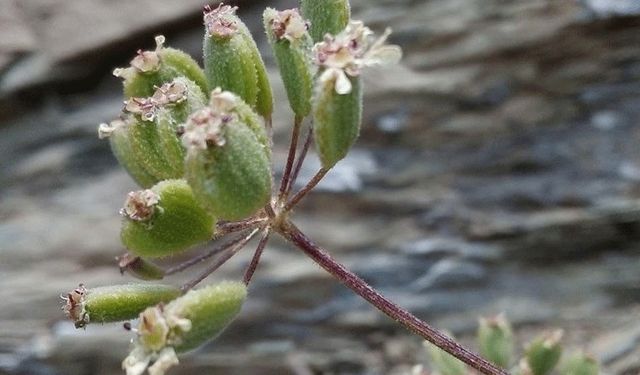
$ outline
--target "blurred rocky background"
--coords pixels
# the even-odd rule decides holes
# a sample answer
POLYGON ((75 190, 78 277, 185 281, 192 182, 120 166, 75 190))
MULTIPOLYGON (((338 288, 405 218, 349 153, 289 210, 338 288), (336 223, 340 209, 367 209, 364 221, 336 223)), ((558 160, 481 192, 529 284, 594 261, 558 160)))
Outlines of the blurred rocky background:
MULTIPOLYGON (((515 324, 520 342, 551 326, 565 328, 567 346, 585 348, 596 356, 609 374, 638 374, 640 365, 640 0, 353 0, 353 14, 379 32, 388 25, 393 28, 392 42, 402 45, 406 55, 401 65, 366 74, 366 118, 361 139, 354 150, 295 214, 302 227, 321 244, 386 294, 423 318, 462 337, 471 337, 478 317, 504 311, 515 324)), ((200 56, 202 0, 109 1, 105 0, 0 0, 0 375, 117 375, 130 336, 118 326, 94 326, 78 331, 62 319, 58 295, 82 282, 92 286, 128 281, 116 269, 113 258, 120 253, 118 208, 133 184, 111 155, 107 143, 97 139, 96 124, 115 118, 121 107, 120 82, 109 74, 113 67, 126 64, 137 48, 152 47, 154 34, 165 33, 169 44, 200 56)), ((242 316, 219 340, 189 357, 171 374, 405 374, 411 365, 425 361, 419 341, 332 280, 302 254, 277 240, 267 249, 242 316)), ((246 1, 239 4, 271 66, 280 101, 276 121, 277 163, 282 166, 290 121, 280 84, 259 26, 264 6, 292 7, 295 1, 246 1)), ((252 250, 248 249, 210 279, 239 278, 252 250)), ((313 158, 301 177, 308 178, 318 165, 313 158)))

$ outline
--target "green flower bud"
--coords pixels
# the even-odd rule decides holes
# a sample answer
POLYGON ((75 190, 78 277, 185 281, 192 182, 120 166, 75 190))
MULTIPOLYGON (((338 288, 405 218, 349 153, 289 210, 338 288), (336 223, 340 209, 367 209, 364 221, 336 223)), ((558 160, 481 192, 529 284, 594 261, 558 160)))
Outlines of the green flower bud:
POLYGON ((204 243, 212 237, 216 220, 197 203, 190 187, 184 180, 165 180, 148 189, 129 193, 121 213, 124 217, 121 232, 121 240, 127 249, 137 255, 147 257, 164 257, 186 250, 196 245, 204 243))
POLYGON ((597 361, 592 357, 583 353, 576 353, 563 362, 561 366, 559 371, 561 375, 599 375, 599 367, 597 361))
POLYGON ((236 282, 224 282, 217 285, 204 287, 198 290, 193 290, 164 306, 161 305, 149 308, 140 314, 140 324, 137 330, 137 338, 132 351, 122 364, 128 375, 141 375, 147 368, 150 374, 161 375, 165 373, 168 368, 178 363, 176 353, 192 350, 215 338, 229 325, 239 312, 247 294, 246 286, 242 283, 236 282))
POLYGON ((256 44, 246 26, 235 14, 237 8, 220 4, 215 10, 207 7, 204 14, 205 31, 203 52, 206 77, 210 88, 220 87, 224 90, 231 91, 239 96, 262 116, 269 117, 273 109, 273 100, 270 86, 264 63, 257 48, 256 44))
POLYGON ((271 192, 271 180, 268 148, 256 135, 257 131, 264 132, 263 128, 254 128, 246 120, 241 99, 231 93, 214 90, 211 100, 211 105, 193 114, 185 124, 185 131, 182 137, 183 143, 188 149, 185 165, 185 176, 199 202, 215 216, 225 220, 237 220, 247 217, 266 205, 269 200, 271 192))
POLYGON ((307 24, 302 18, 296 9, 287 10, 279 12, 271 8, 267 8, 263 14, 264 24, 268 39, 272 47, 283 81, 291 108, 299 119, 305 117, 310 113, 314 71, 310 57, 312 41, 307 29, 307 24))
POLYGON ((527 365, 533 375, 545 375, 551 372, 558 362, 562 353, 562 349, 560 342, 563 334, 563 330, 557 330, 539 337, 532 341, 527 347, 525 355, 527 365))
POLYGON ((507 367, 511 360, 514 345, 514 341, 511 326, 502 313, 495 317, 486 319, 480 318, 478 333, 478 342, 481 354, 490 361, 501 367, 507 367))
POLYGON ((434 345, 426 341, 425 340, 424 345, 427 349, 435 370, 444 375, 467 375, 467 368, 465 364, 453 356, 434 345))
POLYGON ((316 147, 323 167, 327 169, 332 167, 347 155, 348 151, 358 138, 362 116, 362 90, 359 76, 350 78, 351 91, 346 94, 337 94, 331 85, 321 85, 316 93, 313 110, 314 124, 314 135, 316 147))
POLYGON ((165 40, 164 36, 160 35, 155 38, 157 48, 153 51, 138 51, 137 55, 131 62, 129 68, 118 68, 114 70, 113 75, 124 78, 124 91, 125 97, 147 97, 152 95, 157 87, 178 77, 185 77, 197 84, 204 93, 208 92, 207 82, 203 71, 196 61, 192 59, 189 55, 179 50, 163 47, 165 40))
POLYGON ((130 119, 124 120, 119 119, 113 121, 109 124, 104 123, 99 125, 99 135, 100 139, 109 138, 110 145, 113 153, 116 158, 138 185, 148 188, 161 180, 150 173, 136 156, 132 149, 131 142, 129 135, 129 127, 132 125, 130 119))
POLYGON ((74 321, 76 328, 84 327, 91 322, 116 322, 134 318, 142 311, 148 307, 163 302, 169 302, 180 295, 180 289, 171 286, 147 284, 132 284, 109 286, 86 289, 81 283, 80 286, 66 294, 61 296, 65 302, 63 310, 69 318, 74 321))
POLYGON ((164 270, 155 264, 140 257, 134 256, 128 253, 125 254, 116 258, 121 274, 127 273, 141 280, 160 280, 164 278, 165 272, 164 270))
POLYGON ((148 187, 161 180, 173 178, 181 178, 184 173, 184 161, 185 151, 177 134, 180 124, 185 121, 189 114, 205 105, 206 99, 199 86, 187 79, 180 77, 157 88, 151 97, 144 98, 132 97, 125 102, 126 119, 114 121, 110 125, 102 124, 99 129, 100 138, 110 137, 113 151, 120 162, 143 187, 148 187))
POLYGON ((401 56, 401 50, 396 46, 384 44, 390 32, 388 29, 383 36, 373 42, 371 39, 372 31, 359 22, 351 22, 344 31, 335 36, 328 35, 323 42, 316 44, 313 49, 314 57, 314 62, 320 69, 313 106, 316 145, 322 164, 325 169, 329 168, 345 157, 350 148, 358 137, 362 114, 362 96, 360 76, 361 69, 367 66, 398 61, 401 56))
POLYGON ((182 131, 181 127, 191 113, 204 107, 207 102, 205 95, 196 84, 185 78, 178 78, 168 84, 165 84, 156 91, 162 91, 167 98, 173 95, 179 95, 184 99, 180 100, 165 100, 164 103, 158 111, 156 121, 156 130, 158 134, 159 143, 159 148, 163 151, 163 155, 172 170, 174 175, 181 177, 184 172, 184 160, 186 152, 178 135, 182 131))
POLYGON ((350 19, 350 6, 348 0, 300 0, 300 6, 303 16, 310 21, 310 33, 314 42, 318 42, 322 40, 327 33, 333 35, 340 33, 347 25, 350 19))

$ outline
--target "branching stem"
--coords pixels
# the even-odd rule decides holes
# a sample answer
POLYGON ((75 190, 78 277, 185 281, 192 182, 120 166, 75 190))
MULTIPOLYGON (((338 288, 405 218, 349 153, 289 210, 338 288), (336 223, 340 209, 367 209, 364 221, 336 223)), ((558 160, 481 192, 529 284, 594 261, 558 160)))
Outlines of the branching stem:
POLYGON ((292 131, 291 139, 286 163, 280 185, 278 197, 278 202, 280 202, 286 197, 285 193, 288 186, 289 186, 291 174, 292 169, 297 150, 297 147, 302 120, 296 116, 294 120, 294 125, 292 131))
POLYGON ((248 243, 260 230, 260 228, 255 228, 246 236, 227 247, 221 250, 222 255, 218 258, 198 276, 181 287, 181 291, 185 293, 191 289, 199 283, 225 263, 248 243))
POLYGON ((385 314, 398 322, 411 331, 419 335, 436 346, 452 355, 481 373, 489 375, 509 375, 506 371, 495 366, 476 354, 468 350, 447 336, 435 329, 406 310, 393 303, 370 286, 365 281, 332 258, 326 251, 313 242, 290 221, 286 221, 277 229, 283 237, 291 242, 333 276, 385 314))
POLYGON ((285 191, 284 196, 288 197, 290 192, 295 185, 298 176, 302 166, 304 162, 313 137, 313 125, 309 126, 309 127, 305 137, 305 141, 302 148, 300 153, 297 158, 292 173, 291 177, 285 191))
POLYGON ((289 211, 315 187, 319 183, 329 170, 330 169, 320 168, 318 172, 314 175, 310 181, 288 201, 284 207, 284 212, 289 211))
POLYGON ((245 272, 243 280, 245 285, 249 285, 254 274, 260 261, 261 256, 265 248, 269 238, 271 229, 267 227, 263 231, 263 233, 252 259, 250 263, 245 272))

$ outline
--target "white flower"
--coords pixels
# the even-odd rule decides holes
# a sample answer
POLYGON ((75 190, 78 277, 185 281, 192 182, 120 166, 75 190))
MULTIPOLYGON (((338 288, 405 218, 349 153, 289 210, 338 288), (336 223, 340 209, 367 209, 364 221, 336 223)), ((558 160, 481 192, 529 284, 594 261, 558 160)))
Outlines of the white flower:
POLYGON ((327 34, 322 42, 317 43, 313 48, 315 64, 324 69, 319 78, 323 84, 333 84, 337 94, 347 94, 351 92, 352 86, 349 77, 355 77, 359 76, 362 68, 377 65, 396 63, 401 57, 402 53, 399 46, 385 44, 387 38, 391 31, 387 29, 379 39, 372 41, 373 32, 359 21, 352 21, 342 32, 335 36, 327 34))
POLYGON ((149 375, 164 375, 168 369, 179 363, 174 346, 180 342, 180 335, 191 330, 191 321, 182 317, 175 311, 165 309, 163 304, 145 309, 140 315, 140 322, 137 332, 138 337, 133 343, 133 348, 128 356, 123 360, 122 365, 128 375, 142 375, 146 369, 149 375))

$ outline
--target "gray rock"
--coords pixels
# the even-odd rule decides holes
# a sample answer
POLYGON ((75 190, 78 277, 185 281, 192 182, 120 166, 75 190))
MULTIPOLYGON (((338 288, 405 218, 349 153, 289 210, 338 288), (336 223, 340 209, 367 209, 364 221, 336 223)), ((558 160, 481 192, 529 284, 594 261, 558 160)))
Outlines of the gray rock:
POLYGON ((445 259, 436 263, 428 270, 426 274, 413 282, 411 288, 418 291, 433 290, 431 289, 441 288, 445 289, 454 287, 469 286, 477 286, 487 281, 488 275, 486 268, 478 264, 467 261, 449 259, 445 259))

